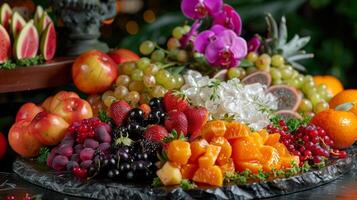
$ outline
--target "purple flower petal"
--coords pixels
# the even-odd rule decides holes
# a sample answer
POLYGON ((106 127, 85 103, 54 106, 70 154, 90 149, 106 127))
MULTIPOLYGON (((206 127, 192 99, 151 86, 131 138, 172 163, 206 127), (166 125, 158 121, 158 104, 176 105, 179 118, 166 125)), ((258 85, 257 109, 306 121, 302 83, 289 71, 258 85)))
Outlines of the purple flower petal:
POLYGON ((186 48, 190 42, 192 42, 195 36, 196 37, 198 34, 198 30, 201 25, 201 21, 197 20, 196 20, 191 27, 190 31, 181 37, 180 40, 181 47, 186 48))
POLYGON ((210 29, 210 31, 214 32, 216 35, 221 34, 219 33, 223 33, 222 32, 227 30, 224 26, 217 24, 218 25, 213 25, 210 29))
POLYGON ((197 16, 195 9, 195 5, 199 3, 199 0, 182 0, 181 5, 181 9, 184 15, 189 18, 194 19, 198 19, 197 16))
POLYGON ((223 5, 223 0, 182 0, 181 5, 181 9, 184 15, 189 18, 194 19, 201 19, 209 15, 213 16, 220 12, 221 12, 223 5))
POLYGON ((207 8, 210 15, 213 16, 221 12, 222 10, 223 4, 223 0, 205 0, 204 3, 207 8))
POLYGON ((256 52, 259 48, 261 44, 261 41, 259 36, 256 35, 254 36, 249 40, 248 45, 248 51, 251 52, 256 52))
POLYGON ((234 31, 239 35, 241 34, 242 26, 242 22, 239 14, 230 6, 226 4, 225 4, 222 12, 219 13, 214 16, 214 19, 213 24, 219 24, 225 27, 234 31))
POLYGON ((194 50, 198 51, 199 53, 203 53, 212 40, 214 40, 215 36, 215 33, 209 30, 207 30, 202 32, 201 32, 197 37, 194 42, 194 50))

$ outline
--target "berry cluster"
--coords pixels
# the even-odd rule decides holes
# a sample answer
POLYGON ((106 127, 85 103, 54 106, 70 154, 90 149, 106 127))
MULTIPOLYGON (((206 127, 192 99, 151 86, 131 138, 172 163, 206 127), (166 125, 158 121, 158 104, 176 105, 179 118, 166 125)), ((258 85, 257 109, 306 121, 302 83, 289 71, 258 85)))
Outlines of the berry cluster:
POLYGON ((87 177, 87 170, 94 165, 93 159, 95 154, 99 153, 108 154, 110 149, 111 143, 112 138, 110 133, 112 128, 107 124, 103 123, 97 118, 92 118, 90 119, 86 119, 75 123, 71 125, 70 131, 61 142, 58 146, 52 149, 47 159, 47 165, 59 171, 64 170, 72 171, 74 175, 78 177, 83 178, 87 177))
POLYGON ((318 164, 329 158, 331 156, 341 158, 343 158, 347 156, 346 152, 333 149, 333 141, 326 133, 324 129, 313 124, 302 125, 292 132, 289 132, 289 129, 284 120, 279 120, 279 126, 275 127, 271 125, 268 126, 267 129, 270 133, 279 133, 281 136, 280 141, 287 147, 290 152, 299 157, 302 164, 307 161, 313 164, 318 164))

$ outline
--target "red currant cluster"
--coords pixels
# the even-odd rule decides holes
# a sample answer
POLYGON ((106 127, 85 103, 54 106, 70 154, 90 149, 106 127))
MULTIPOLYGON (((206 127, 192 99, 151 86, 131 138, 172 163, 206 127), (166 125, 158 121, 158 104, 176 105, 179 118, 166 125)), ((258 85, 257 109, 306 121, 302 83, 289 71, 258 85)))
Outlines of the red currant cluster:
POLYGON ((83 143, 85 139, 89 138, 93 138, 95 135, 95 128, 100 125, 105 123, 101 122, 98 118, 91 118, 89 119, 85 119, 79 122, 74 122, 68 129, 71 134, 76 134, 76 141, 81 144, 83 143))
POLYGON ((292 154, 299 156, 301 163, 304 163, 304 161, 309 161, 313 164, 318 164, 327 159, 331 156, 339 158, 343 158, 347 156, 347 152, 334 149, 331 147, 335 143, 331 139, 326 133, 324 129, 313 124, 302 125, 292 132, 290 132, 288 127, 284 121, 280 120, 278 126, 268 125, 267 130, 271 133, 280 133, 281 137, 280 141, 285 145, 292 154))
MULTIPOLYGON (((16 200, 16 197, 14 195, 10 194, 8 195, 7 195, 5 199, 8 200, 16 200)), ((31 194, 26 193, 25 196, 22 197, 22 200, 31 200, 32 199, 30 195, 31 194)))

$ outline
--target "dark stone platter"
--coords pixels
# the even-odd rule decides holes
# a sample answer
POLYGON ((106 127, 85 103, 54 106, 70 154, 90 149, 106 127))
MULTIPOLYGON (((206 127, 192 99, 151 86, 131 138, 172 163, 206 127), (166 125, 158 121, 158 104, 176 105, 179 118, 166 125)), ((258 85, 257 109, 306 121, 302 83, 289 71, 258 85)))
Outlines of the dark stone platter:
POLYGON ((312 171, 287 178, 258 183, 254 183, 245 185, 230 185, 218 188, 207 187, 190 190, 184 190, 181 188, 154 188, 150 187, 150 183, 117 183, 106 180, 92 180, 84 182, 76 179, 69 172, 57 172, 45 166, 40 166, 35 162, 30 160, 18 159, 13 163, 13 169, 16 174, 27 181, 33 184, 68 195, 80 197, 99 199, 199 199, 242 199, 265 198, 289 194, 314 188, 330 182, 338 178, 349 171, 356 166, 355 152, 351 155, 344 159, 336 160, 331 162, 325 167, 321 169, 312 171))

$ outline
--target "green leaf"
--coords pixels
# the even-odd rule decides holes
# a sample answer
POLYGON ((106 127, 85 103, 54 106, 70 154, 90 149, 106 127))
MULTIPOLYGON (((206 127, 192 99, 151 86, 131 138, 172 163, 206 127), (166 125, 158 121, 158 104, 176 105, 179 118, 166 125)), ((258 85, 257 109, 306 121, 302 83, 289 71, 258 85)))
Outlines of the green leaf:
POLYGON ((150 184, 154 187, 160 187, 164 186, 159 177, 155 177, 153 180, 152 184, 150 184))
POLYGON ((242 59, 240 62, 240 63, 239 67, 248 68, 248 67, 252 67, 253 65, 254 64, 250 61, 246 59, 242 59))
POLYGON ((41 147, 39 153, 38 157, 36 159, 37 163, 41 164, 42 165, 47 163, 47 158, 50 152, 49 148, 47 147, 41 147))
POLYGON ((188 181, 190 180, 184 179, 182 181, 181 179, 180 186, 180 187, 186 190, 191 189, 197 188, 197 185, 195 183, 188 181))
POLYGON ((110 118, 107 114, 106 111, 102 110, 100 110, 98 114, 99 119, 103 122, 106 123, 110 122, 111 119, 110 118))

